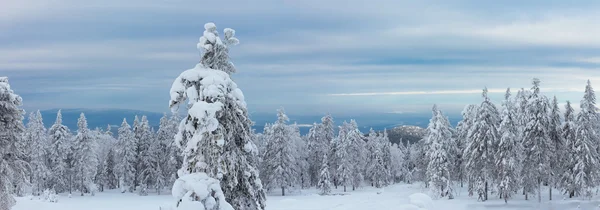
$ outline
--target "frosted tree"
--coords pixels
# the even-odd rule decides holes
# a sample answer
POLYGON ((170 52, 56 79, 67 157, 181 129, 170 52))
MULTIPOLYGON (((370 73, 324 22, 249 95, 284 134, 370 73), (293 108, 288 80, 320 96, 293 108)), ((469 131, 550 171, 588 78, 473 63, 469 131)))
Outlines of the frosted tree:
POLYGON ((352 172, 351 159, 349 155, 351 143, 350 142, 349 133, 351 129, 351 125, 346 122, 345 121, 340 129, 340 133, 338 136, 338 140, 336 146, 335 153, 334 153, 336 161, 336 177, 339 185, 344 186, 344 193, 347 189, 347 186, 352 184, 352 179, 351 174, 352 172))
POLYGON ((565 106, 564 117, 564 121, 561 126, 561 138, 564 140, 565 150, 563 153, 567 157, 563 162, 563 169, 560 182, 561 188, 565 190, 565 194, 568 194, 570 198, 574 197, 576 189, 575 178, 575 174, 574 167, 577 163, 574 157, 576 156, 577 152, 575 147, 576 139, 576 131, 577 127, 574 110, 569 100, 565 106))
POLYGON ((24 112, 22 108, 22 100, 20 96, 14 93, 9 84, 7 77, 0 77, 0 123, 0 151, 0 210, 9 210, 17 203, 11 194, 14 188, 14 183, 27 183, 27 174, 29 170, 29 165, 24 159, 24 149, 18 145, 22 138, 25 129, 23 125, 23 118, 24 112))
POLYGON ((176 144, 175 139, 175 135, 178 133, 179 123, 181 120, 177 113, 173 113, 169 119, 169 127, 170 132, 168 136, 166 136, 171 138, 164 140, 168 147, 168 157, 167 166, 168 167, 164 168, 165 173, 165 177, 169 177, 170 183, 174 183, 177 178, 177 171, 181 168, 183 160, 182 157, 182 151, 180 147, 176 144))
POLYGON ((327 195, 331 193, 331 185, 329 171, 328 161, 327 154, 324 154, 322 165, 320 171, 319 179, 318 184, 317 186, 319 190, 321 195, 327 195))
POLYGON ((461 187, 463 187, 463 184, 465 173, 463 155, 463 151, 464 151, 467 143, 468 137, 469 132, 474 123, 475 118, 477 113, 477 105, 466 105, 461 114, 463 119, 457 124, 456 131, 456 144, 458 151, 455 165, 458 177, 461 187))
POLYGON ((122 189, 121 191, 125 192, 128 187, 129 192, 133 192, 135 188, 134 179, 136 171, 135 165, 136 161, 136 146, 134 133, 132 132, 131 127, 127 122, 125 118, 118 130, 118 152, 117 150, 118 156, 117 171, 120 177, 120 185, 122 189))
MULTIPOLYGON (((385 172, 386 184, 384 185, 388 185, 392 183, 391 164, 392 166, 391 148, 392 144, 387 134, 387 129, 383 129, 385 130, 381 133, 379 140, 381 142, 382 150, 382 156, 385 168, 385 172)), ((448 122, 448 126, 450 126, 449 124, 448 122)))
POLYGON ((369 163, 367 169, 369 179, 374 187, 380 188, 386 186, 389 175, 386 166, 384 155, 384 143, 382 138, 375 132, 371 129, 367 138, 367 142, 369 149, 369 163))
POLYGON ((155 139, 154 132, 150 126, 148 120, 146 116, 142 116, 142 118, 137 128, 138 129, 134 128, 134 132, 136 136, 137 148, 137 161, 138 179, 139 183, 138 183, 141 188, 139 192, 142 196, 147 194, 146 189, 152 186, 157 179, 159 173, 163 173, 160 171, 158 171, 158 157, 155 153, 159 150, 158 145, 155 139), (158 147, 152 148, 152 144, 158 147))
POLYGON ((215 23, 208 23, 204 25, 205 30, 203 36, 199 38, 199 42, 197 46, 199 50, 203 51, 203 53, 200 62, 206 68, 224 71, 229 74, 235 73, 236 69, 234 65, 229 60, 229 46, 231 46, 239 44, 239 40, 235 36, 235 30, 229 28, 225 28, 224 31, 225 35, 223 41, 219 36, 215 23))
POLYGON ((102 180, 100 180, 103 184, 105 186, 109 189, 115 189, 118 185, 118 180, 116 168, 116 162, 115 151, 114 149, 110 149, 108 153, 104 163, 103 164, 104 167, 102 168, 103 172, 104 175, 102 180))
MULTIPOLYGON (((243 94, 227 73, 218 69, 210 69, 204 64, 209 62, 202 62, 191 69, 183 72, 175 79, 170 92, 170 106, 176 113, 180 104, 187 102, 187 115, 179 125, 178 133, 175 139, 176 144, 182 148, 183 157, 182 166, 178 173, 179 178, 185 174, 200 173, 205 173, 209 176, 219 180, 226 200, 237 210, 261 210, 265 208, 265 195, 257 168, 257 164, 253 159, 253 148, 256 148, 251 140, 251 124, 243 94)), ((201 60, 209 61, 218 57, 213 53, 203 53, 201 60)), ((214 24, 210 23, 204 26, 209 32, 214 28, 214 24)), ((206 44, 202 40, 199 44, 203 49, 206 44)), ((221 39, 215 35, 215 43, 221 39)))
POLYGON ((348 158, 350 166, 351 172, 351 184, 353 190, 361 186, 365 178, 365 172, 367 161, 367 154, 368 152, 365 140, 363 139, 363 135, 358 128, 358 126, 355 120, 351 120, 349 124, 349 130, 347 131, 346 138, 348 139, 349 147, 347 147, 349 156, 348 158))
POLYGON ((300 131, 298 125, 295 123, 289 127, 291 135, 291 139, 293 146, 294 158, 296 161, 296 167, 299 174, 299 178, 298 183, 300 184, 301 188, 310 187, 310 180, 308 160, 307 145, 307 141, 301 136, 300 131))
POLYGON ((156 137, 156 144, 151 145, 152 149, 156 156, 157 171, 161 171, 156 181, 157 183, 161 182, 161 186, 156 188, 158 190, 166 185, 174 174, 173 168, 177 167, 177 157, 172 157, 176 155, 176 153, 171 151, 175 149, 171 147, 176 133, 173 132, 172 126, 168 117, 165 113, 164 115, 160 120, 159 128, 156 137), (170 165, 174 164, 175 166, 170 165))
POLYGON ((520 188, 519 178, 520 164, 519 156, 520 152, 520 145, 518 138, 515 117, 510 108, 510 88, 505 95, 505 100, 503 104, 502 120, 499 128, 499 132, 501 136, 496 154, 494 154, 495 160, 495 164, 498 176, 497 185, 499 195, 506 203, 520 188))
POLYGON ((268 187, 271 189, 276 188, 280 188, 283 196, 285 196, 285 189, 293 186, 297 183, 298 169, 296 165, 294 146, 292 139, 292 133, 287 124, 286 124, 289 120, 283 109, 278 109, 278 120, 273 125, 271 129, 272 135, 266 147, 266 152, 264 156, 266 167, 266 171, 269 181, 268 187))
POLYGON ((538 201, 541 202, 541 186, 543 182, 547 182, 551 172, 550 165, 550 156, 552 145, 548 129, 550 126, 549 111, 549 106, 547 98, 540 93, 540 80, 534 77, 533 82, 532 93, 528 101, 526 113, 527 123, 524 132, 524 137, 522 142, 524 151, 523 165, 521 175, 523 178, 522 186, 523 186, 526 194, 536 192, 538 193, 538 201))
POLYGON ((565 156, 564 152, 566 151, 564 141, 561 135, 562 132, 560 110, 556 96, 554 96, 551 107, 549 118, 549 127, 548 127, 551 146, 550 151, 551 156, 550 159, 550 175, 548 183, 549 183, 549 199, 552 200, 552 189, 556 187, 560 179, 558 178, 564 169, 564 165, 562 163, 565 156))
POLYGON ((490 100, 487 95, 488 91, 486 87, 482 92, 483 101, 477 110, 477 113, 467 137, 465 148, 463 155, 467 176, 470 183, 469 185, 475 187, 469 191, 471 195, 475 189, 478 195, 478 200, 487 201, 489 188, 493 180, 494 166, 495 161, 493 155, 495 151, 494 148, 500 138, 500 134, 498 128, 500 121, 498 111, 495 105, 490 100))
POLYGON ((69 166, 71 163, 73 154, 72 145, 72 134, 68 127, 62 124, 62 115, 59 109, 54 125, 50 126, 49 133, 50 144, 49 153, 49 167, 52 175, 49 182, 49 187, 55 190, 55 192, 65 192, 69 187, 69 181, 72 176, 69 172, 69 166))
POLYGON ((96 173, 97 167, 98 162, 97 161, 96 153, 97 143, 92 135, 91 131, 88 128, 87 121, 84 114, 82 112, 80 116, 77 123, 78 127, 77 135, 75 137, 75 146, 74 144, 76 161, 75 166, 77 175, 79 182, 79 186, 82 197, 84 192, 88 192, 93 193, 93 178, 96 173))
POLYGON ((50 176, 49 170, 47 166, 47 154, 49 143, 45 127, 44 126, 42 116, 39 110, 31 113, 29 117, 29 122, 27 123, 27 127, 25 131, 25 137, 30 144, 31 149, 29 152, 29 158, 31 170, 30 181, 33 187, 33 191, 34 195, 40 195, 47 185, 46 180, 48 180, 50 176))
POLYGON ((597 145, 599 141, 596 131, 596 127, 598 123, 598 114, 596 110, 596 96, 591 84, 588 80, 583 99, 581 100, 580 107, 581 109, 577 116, 576 121, 577 127, 575 131, 575 140, 572 145, 574 153, 572 158, 574 159, 573 171, 574 175, 573 186, 575 196, 585 196, 589 197, 593 195, 592 191, 597 185, 600 179, 600 174, 596 169, 600 167, 600 162, 597 149, 597 145))
POLYGON ((308 158, 309 164, 309 172, 311 179, 311 186, 314 186, 318 184, 318 180, 320 177, 320 171, 323 161, 320 159, 324 157, 322 153, 326 153, 327 151, 321 144, 329 145, 328 143, 323 141, 320 137, 319 133, 321 129, 321 124, 314 123, 310 129, 307 135, 307 145, 309 160, 308 158))
POLYGON ((400 147, 404 147, 403 146, 401 142, 399 146, 398 144, 393 144, 390 149, 391 158, 391 162, 390 169, 392 180, 395 184, 403 180, 407 181, 406 180, 406 175, 407 171, 406 168, 407 168, 405 160, 405 149, 400 147))
POLYGON ((454 153, 455 149, 453 143, 451 130, 448 123, 446 123, 447 119, 435 104, 432 109, 432 117, 427 128, 427 134, 425 138, 428 146, 426 153, 427 162, 428 162, 426 174, 430 189, 435 196, 446 197, 453 199, 452 175, 452 165, 454 162, 454 153))

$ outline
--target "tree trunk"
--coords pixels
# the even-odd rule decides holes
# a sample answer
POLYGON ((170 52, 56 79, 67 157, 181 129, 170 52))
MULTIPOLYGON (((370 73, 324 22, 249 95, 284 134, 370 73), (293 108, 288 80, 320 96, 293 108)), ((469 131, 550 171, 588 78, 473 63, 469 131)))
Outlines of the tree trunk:
POLYGON ((81 196, 84 196, 84 180, 82 175, 80 186, 81 196))
POLYGON ((282 196, 285 196, 285 187, 281 187, 282 196))
POLYGON ((538 202, 541 203, 541 187, 542 183, 541 181, 542 180, 538 181, 538 202))
POLYGON ((549 200, 552 200, 552 186, 550 186, 549 189, 549 200))
POLYGON ((347 192, 346 185, 344 185, 344 192, 347 192))
POLYGON ((483 191, 485 191, 484 196, 484 200, 487 201, 488 199, 488 183, 486 180, 485 184, 485 188, 484 186, 485 190, 483 191))
POLYGON ((529 194, 525 193, 525 200, 528 200, 528 195, 529 194))

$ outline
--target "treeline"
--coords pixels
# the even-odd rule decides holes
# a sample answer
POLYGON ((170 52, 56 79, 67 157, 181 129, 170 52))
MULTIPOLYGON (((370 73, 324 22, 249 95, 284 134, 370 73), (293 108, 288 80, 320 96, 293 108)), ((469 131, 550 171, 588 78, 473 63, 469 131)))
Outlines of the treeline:
POLYGON ((177 132, 178 116, 169 117, 165 114, 160 121, 160 126, 157 132, 150 125, 145 115, 140 118, 136 116, 131 127, 125 119, 118 130, 117 139, 113 136, 110 124, 105 130, 98 128, 92 130, 88 128, 85 115, 81 112, 76 132, 71 132, 68 127, 62 124, 62 116, 59 109, 55 123, 48 130, 44 126, 42 116, 39 111, 30 113, 28 122, 22 135, 17 144, 23 152, 23 159, 29 165, 24 182, 15 183, 15 194, 20 195, 31 192, 35 195, 40 195, 44 190, 48 189, 57 193, 79 191, 83 197, 84 193, 93 194, 98 191, 120 188, 124 192, 136 192, 142 195, 147 195, 149 189, 155 189, 159 194, 161 189, 171 186, 176 179, 176 172, 181 165, 181 152, 174 144, 174 137, 177 132))
POLYGON ((508 88, 500 107, 491 102, 485 88, 482 95, 483 101, 478 105, 467 105, 462 113, 463 118, 454 129, 445 115, 434 105, 433 116, 427 129, 427 136, 412 148, 421 158, 410 164, 409 170, 417 179, 422 181, 432 190, 434 195, 452 198, 454 194, 454 188, 458 183, 467 185, 470 197, 476 195, 479 201, 488 200, 491 193, 506 201, 518 195, 523 195, 525 199, 534 194, 541 202, 542 186, 547 186, 550 200, 552 197, 552 189, 559 189, 560 193, 570 197, 591 197, 600 183, 600 160, 599 116, 597 112, 595 94, 589 80, 580 104, 580 110, 577 114, 568 100, 562 112, 559 106, 557 97, 547 98, 540 90, 540 81, 534 78, 531 89, 521 89, 513 96, 508 88))
POLYGON ((259 163, 261 179, 266 189, 271 190, 280 189, 283 196, 287 191, 302 188, 316 187, 320 189, 322 194, 329 194, 332 187, 343 187, 345 192, 349 186, 354 190, 366 184, 377 187, 381 187, 404 180, 410 182, 411 178, 407 165, 410 152, 404 144, 399 145, 390 143, 386 131, 378 133, 372 130, 367 136, 360 132, 356 121, 344 122, 336 129, 333 118, 329 115, 324 116, 320 124, 315 123, 306 136, 301 136, 297 124, 288 124, 289 119, 281 108, 277 115, 277 121, 272 124, 265 125, 264 132, 256 135, 255 139, 259 152, 259 163), (335 130, 339 130, 336 136, 335 130))

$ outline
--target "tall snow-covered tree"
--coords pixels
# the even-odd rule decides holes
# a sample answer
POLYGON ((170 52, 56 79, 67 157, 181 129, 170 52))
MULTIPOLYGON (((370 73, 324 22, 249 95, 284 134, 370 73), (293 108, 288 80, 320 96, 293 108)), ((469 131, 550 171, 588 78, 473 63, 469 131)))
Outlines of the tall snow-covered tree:
POLYGON ((10 210, 16 203, 12 195, 15 183, 27 183, 27 175, 29 167, 28 163, 24 159, 24 150, 18 145, 21 140, 23 133, 25 129, 23 125, 23 118, 24 112, 22 108, 22 100, 20 96, 14 93, 9 84, 7 77, 0 77, 0 123, 0 151, 0 210, 10 210))
POLYGON ((520 161, 519 156, 520 152, 520 144, 518 138, 515 117, 510 107, 510 89, 508 89, 503 103, 502 120, 499 129, 500 139, 496 153, 494 154, 495 160, 495 164, 498 176, 497 181, 497 187, 500 195, 506 203, 520 188, 519 181, 520 161))
POLYGON ((335 153, 334 153, 336 161, 336 177, 339 185, 343 185, 345 193, 347 189, 347 186, 352 184, 352 165, 351 158, 349 153, 351 144, 349 136, 349 133, 351 129, 351 125, 346 122, 345 121, 340 129, 340 133, 338 136, 338 140, 336 146, 335 153))
MULTIPOLYGON (((353 190, 361 186, 365 178, 365 172, 367 161, 367 152, 368 152, 365 140, 363 139, 363 135, 358 128, 358 126, 355 120, 351 120, 349 124, 349 129, 347 132, 346 137, 348 140, 349 145, 348 150, 349 157, 351 169, 351 184, 353 190)), ((390 141, 386 139, 387 143, 390 141)))
MULTIPOLYGON (((564 141, 565 145, 563 154, 565 155, 563 159, 563 170, 561 175, 560 186, 565 192, 571 198, 575 196, 575 191, 579 191, 577 184, 575 183, 576 177, 574 167, 577 163, 575 157, 578 153, 576 146, 575 148, 577 126, 576 122, 575 113, 570 101, 567 101, 565 106, 564 117, 564 121, 561 126, 561 137, 564 141)), ((581 145, 581 142, 576 144, 581 145)))
POLYGON ((332 192, 331 191, 331 185, 329 171, 327 154, 324 154, 324 156, 322 159, 322 166, 321 166, 318 184, 317 186, 320 191, 321 196, 322 195, 327 195, 332 192))
POLYGON ((581 100, 580 107, 581 109, 577 116, 576 121, 577 127, 575 131, 575 140, 572 145, 574 153, 573 157, 575 165, 572 165, 574 174, 574 179, 573 186, 575 196, 585 196, 589 197, 593 195, 592 190, 597 186, 600 179, 600 175, 597 169, 600 167, 600 162, 597 149, 597 145, 599 141, 596 129, 598 125, 598 115, 596 106, 596 96, 591 84, 588 80, 583 99, 581 100))
POLYGON ((264 156, 266 163, 266 172, 269 180, 269 184, 267 187, 271 189, 277 188, 281 189, 282 196, 285 196, 285 189, 294 186, 297 182, 297 177, 298 173, 296 165, 296 161, 294 155, 294 145, 292 141, 292 135, 291 131, 286 124, 289 120, 283 109, 278 109, 278 120, 273 124, 272 131, 272 135, 266 147, 266 152, 264 156))
POLYGON ((75 137, 75 145, 74 145, 76 157, 75 159, 76 161, 75 166, 77 175, 79 182, 79 187, 82 197, 84 194, 84 192, 88 192, 93 193, 93 178, 96 173, 97 167, 98 162, 97 161, 96 153, 97 143, 92 135, 92 132, 88 128, 87 121, 84 114, 82 112, 78 121, 78 129, 77 134, 75 137))
POLYGON ((390 147, 391 161, 390 170, 393 183, 397 183, 401 181, 402 180, 406 181, 407 168, 405 160, 405 155, 406 157, 404 145, 400 142, 400 145, 396 144, 392 144, 391 149, 390 147))
POLYGON ((369 161, 367 169, 368 177, 374 187, 380 188, 385 186, 387 184, 387 180, 389 176, 388 172, 386 168, 384 156, 384 142, 380 135, 371 129, 369 133, 367 138, 367 142, 370 154, 367 156, 369 161))
POLYGON ((331 141, 333 140, 334 136, 334 122, 332 116, 328 114, 321 119, 322 122, 319 124, 314 124, 311 128, 308 135, 308 142, 309 164, 309 169, 311 176, 311 181, 313 186, 317 184, 320 174, 320 169, 322 165, 322 159, 325 154, 329 153, 331 141))
POLYGON ((538 201, 541 201, 541 186, 543 182, 547 182, 551 172, 550 165, 550 156, 552 145, 549 132, 550 122, 548 111, 549 109, 548 99, 540 93, 540 80, 534 77, 533 82, 532 93, 528 100, 526 114, 527 123, 524 130, 524 137, 522 142, 524 151, 523 165, 522 170, 521 177, 523 177, 522 185, 526 194, 538 192, 538 201))
MULTIPOLYGON (((253 155, 255 146, 251 139, 251 128, 252 122, 249 117, 243 93, 231 79, 227 72, 217 69, 211 69, 201 62, 192 69, 185 71, 176 78, 171 88, 170 95, 170 106, 175 113, 179 105, 187 101, 188 107, 187 115, 180 125, 175 140, 182 149, 183 153, 182 167, 178 173, 180 177, 186 174, 199 173, 205 173, 209 176, 219 180, 226 200, 237 210, 263 210, 265 206, 265 195, 253 155)), ((219 36, 210 35, 214 24, 204 25, 208 32, 205 39, 215 39, 215 43, 221 42, 219 36)), ((213 53, 203 53, 201 60, 208 60, 220 58, 213 53)), ((236 42, 232 39, 234 30, 225 31, 227 41, 236 42)), ((199 44, 203 49, 206 44, 201 40, 199 44)))
POLYGON ((558 186, 559 178, 562 173, 564 169, 563 158, 566 150, 565 146, 564 141, 561 135, 562 132, 560 110, 556 96, 554 96, 552 101, 550 113, 549 118, 549 128, 548 126, 551 147, 550 148, 550 160, 551 160, 550 164, 549 181, 548 179, 549 187, 549 199, 552 200, 552 189, 558 186))
POLYGON ((118 156, 117 171, 121 180, 119 182, 123 193, 127 188, 131 193, 135 189, 134 178, 135 178, 136 170, 135 164, 136 162, 136 146, 134 133, 132 132, 131 127, 127 122, 125 118, 118 130, 118 152, 117 150, 118 156))
POLYGON ((296 165, 298 176, 298 182, 301 188, 305 188, 310 187, 310 178, 309 171, 307 147, 307 143, 306 139, 301 135, 299 127, 296 122, 293 125, 289 126, 290 131, 291 135, 291 139, 293 147, 292 151, 294 152, 294 158, 296 161, 296 165))
POLYGON ((137 147, 137 169, 136 167, 138 184, 141 188, 139 193, 144 195, 148 192, 145 192, 147 188, 153 186, 154 182, 158 176, 157 165, 157 157, 153 153, 155 152, 150 150, 155 148, 151 148, 155 141, 155 137, 151 127, 150 128, 149 122, 146 116, 142 116, 142 118, 136 129, 134 126, 134 133, 136 137, 137 147))
POLYGON ((432 117, 427 128, 427 134, 425 138, 427 142, 428 147, 426 151, 426 157, 428 160, 426 175, 429 183, 430 189, 435 196, 454 198, 453 192, 452 175, 452 164, 454 164, 454 151, 456 150, 453 144, 452 133, 449 123, 446 123, 447 119, 435 104, 432 109, 432 117))
POLYGON ((499 114, 497 108, 490 100, 487 94, 488 92, 487 88, 485 88, 482 93, 483 101, 479 107, 478 107, 474 122, 468 134, 465 149, 463 155, 468 179, 470 183, 469 185, 476 187, 473 189, 469 189, 471 195, 475 189, 478 195, 478 200, 484 201, 488 199, 488 193, 490 185, 493 181, 494 165, 495 161, 493 155, 495 151, 494 149, 500 138, 498 127, 500 123, 499 114))
POLYGON ((47 183, 46 183, 50 176, 49 170, 47 166, 47 153, 49 146, 49 142, 47 136, 46 129, 44 126, 42 116, 39 110, 38 111, 30 113, 29 119, 25 133, 26 142, 30 143, 29 147, 31 148, 28 155, 31 169, 30 180, 33 187, 33 195, 40 195, 43 190, 47 187, 47 183))
POLYGON ((463 119, 457 124, 456 131, 456 135, 455 135, 458 152, 455 165, 458 177, 461 186, 462 188, 465 176, 465 172, 463 156, 463 152, 465 149, 467 143, 468 137, 469 132, 474 123, 475 118, 477 113, 477 105, 466 105, 461 114, 463 119))
POLYGON ((70 177, 72 177, 69 166, 73 160, 72 135, 68 127, 62 124, 62 117, 61 110, 59 110, 54 125, 49 130, 50 147, 49 150, 49 168, 52 175, 49 181, 49 187, 59 193, 64 192, 69 189, 70 177))

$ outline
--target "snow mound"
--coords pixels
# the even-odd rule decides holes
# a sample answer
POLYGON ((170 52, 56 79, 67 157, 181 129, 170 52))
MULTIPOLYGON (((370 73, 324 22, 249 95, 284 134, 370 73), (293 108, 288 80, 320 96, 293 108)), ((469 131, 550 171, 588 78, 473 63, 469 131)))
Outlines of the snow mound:
POLYGON ((432 205, 433 202, 431 197, 425 194, 421 193, 416 193, 409 196, 410 202, 411 204, 416 206, 422 209, 429 209, 433 206, 432 205))
POLYGON ((413 204, 404 204, 399 206, 398 210, 423 210, 425 209, 421 208, 420 207, 413 204))
POLYGON ((194 173, 192 174, 185 175, 176 180, 172 189, 172 195, 177 201, 177 206, 173 209, 182 210, 234 210, 230 204, 226 202, 225 197, 222 191, 218 180, 210 177, 204 173, 194 173))

